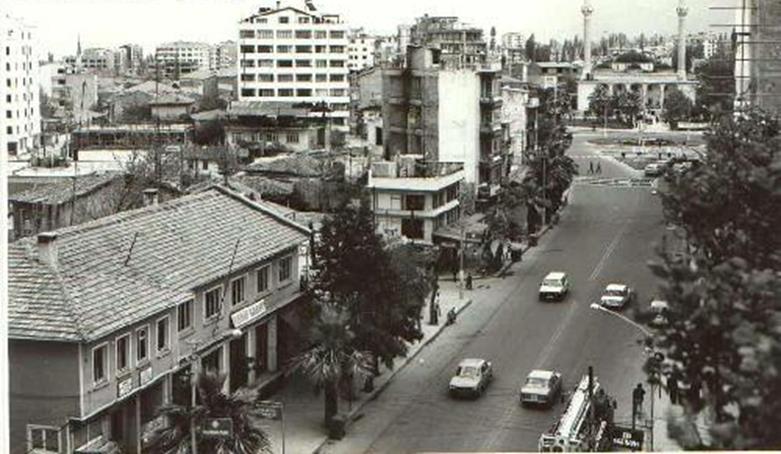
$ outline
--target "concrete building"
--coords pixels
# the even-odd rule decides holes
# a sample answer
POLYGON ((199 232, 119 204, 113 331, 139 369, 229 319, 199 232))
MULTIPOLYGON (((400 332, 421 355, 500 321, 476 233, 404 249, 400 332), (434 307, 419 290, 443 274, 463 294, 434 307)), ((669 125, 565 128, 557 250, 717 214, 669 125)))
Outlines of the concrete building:
POLYGON ((582 70, 579 64, 568 62, 533 62, 527 65, 526 72, 526 76, 529 83, 545 89, 557 87, 562 84, 567 80, 577 80, 582 70))
POLYGON ((400 155, 417 155, 429 162, 457 162, 462 164, 466 183, 475 185, 481 198, 487 199, 496 195, 508 167, 507 149, 501 122, 502 95, 500 88, 500 74, 498 69, 479 66, 465 67, 458 64, 453 69, 440 60, 440 50, 411 46, 405 68, 383 68, 383 83, 382 112, 385 156, 391 158, 400 155))
POLYGON ((149 103, 152 118, 164 121, 181 121, 185 119, 192 113, 195 106, 195 99, 182 95, 163 95, 155 99, 149 103))
POLYGON ((77 124, 88 124, 92 118, 91 109, 98 104, 98 76, 92 73, 68 74, 65 67, 60 67, 52 78, 52 88, 51 101, 55 107, 56 111, 63 110, 60 114, 77 124))
POLYGON ((350 31, 348 49, 348 69, 351 71, 358 71, 368 68, 375 66, 375 48, 377 39, 360 29, 350 31))
POLYGON ((431 16, 425 15, 416 19, 416 23, 410 27, 410 34, 409 43, 418 45, 437 48, 441 50, 441 57, 445 62, 466 65, 485 63, 487 59, 487 44, 484 39, 482 29, 465 24, 459 21, 458 17, 452 16, 431 16))
POLYGON ((322 118, 310 117, 308 108, 296 107, 289 103, 275 103, 271 104, 258 102, 250 103, 232 103, 226 113, 225 128, 225 141, 229 146, 255 149, 262 155, 268 150, 310 151, 314 149, 324 148, 326 144, 326 122, 322 118))
POLYGON ((119 74, 129 74, 138 75, 142 73, 144 59, 143 54, 143 50, 141 46, 136 44, 125 44, 120 46, 118 50, 123 56, 122 60, 123 65, 119 74))
POLYGON ((237 54, 238 50, 236 41, 224 41, 211 47, 209 69, 216 71, 235 68, 237 63, 237 54))
POLYGON ((277 2, 276 8, 263 7, 255 14, 242 20, 239 25, 239 56, 238 97, 239 101, 321 104, 328 107, 328 114, 335 128, 347 130, 349 113, 348 44, 347 28, 339 15, 320 13, 310 1, 277 2))
POLYGON ((503 34, 501 40, 501 52, 504 59, 505 65, 509 66, 522 63, 526 61, 525 48, 526 38, 521 32, 509 32, 503 34))
POLYGON ((778 26, 781 21, 781 10, 776 3, 769 0, 747 0, 737 9, 735 33, 736 37, 735 76, 736 85, 735 102, 736 110, 756 106, 776 113, 781 112, 781 52, 781 30, 778 26))
POLYGON ((115 74, 117 69, 117 60, 121 58, 121 55, 116 55, 115 51, 105 48, 88 48, 75 56, 68 56, 65 60, 70 72, 76 73, 85 72, 89 72, 104 75, 108 75, 115 74))
POLYGON ((0 153, 13 156, 30 152, 37 144, 41 130, 39 91, 38 51, 35 46, 33 34, 34 29, 19 19, 0 12, 0 114, 3 121, 0 130, 0 153))
POLYGON ((177 80, 184 74, 186 74, 203 69, 209 69, 212 59, 212 46, 206 43, 196 42, 178 41, 162 44, 156 48, 155 55, 156 70, 160 77, 169 78, 177 80))
POLYGON ((70 228, 39 234, 37 238, 23 239, 9 245, 9 297, 10 445, 13 453, 44 452, 142 452, 151 432, 165 424, 157 415, 157 409, 164 404, 190 405, 190 374, 213 369, 227 376, 224 392, 243 390, 258 392, 281 377, 280 367, 294 355, 301 292, 299 262, 305 260, 309 231, 293 221, 228 189, 216 187, 157 205, 154 194, 149 195, 150 205, 70 228))
POLYGON ((74 152, 84 149, 146 149, 154 147, 162 147, 168 145, 185 145, 192 142, 193 126, 189 123, 176 124, 166 123, 161 125, 149 124, 121 124, 106 126, 97 125, 80 127, 72 132, 72 140, 71 147, 74 152))
POLYGON ((460 187, 464 179, 463 167, 460 163, 428 162, 419 160, 412 156, 405 156, 393 161, 374 162, 369 173, 367 186, 371 191, 372 205, 378 232, 388 237, 404 237, 410 240, 430 244, 434 244, 437 230, 457 224, 460 219, 460 204, 459 199, 460 187))

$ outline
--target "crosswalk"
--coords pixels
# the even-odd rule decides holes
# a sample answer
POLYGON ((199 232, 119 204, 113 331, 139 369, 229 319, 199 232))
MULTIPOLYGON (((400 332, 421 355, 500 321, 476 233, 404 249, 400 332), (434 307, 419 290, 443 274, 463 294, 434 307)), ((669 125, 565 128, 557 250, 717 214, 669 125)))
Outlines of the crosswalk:
POLYGON ((649 188, 655 186, 655 178, 608 178, 585 176, 579 176, 574 179, 575 184, 583 185, 608 187, 627 188, 649 188))

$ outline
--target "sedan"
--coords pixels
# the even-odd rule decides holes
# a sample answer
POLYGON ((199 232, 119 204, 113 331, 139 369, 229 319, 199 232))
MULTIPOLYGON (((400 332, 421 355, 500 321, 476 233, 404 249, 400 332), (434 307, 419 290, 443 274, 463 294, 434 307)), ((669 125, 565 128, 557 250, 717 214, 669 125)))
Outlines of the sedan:
POLYGON ((634 291, 629 287, 627 285, 614 283, 607 286, 600 300, 601 305, 609 309, 622 309, 634 299, 635 297, 634 291))
POLYGON ((561 374, 555 371, 539 370, 533 370, 528 376, 520 391, 520 401, 522 405, 536 405, 549 406, 554 404, 556 398, 560 395, 562 387, 561 382, 561 374))
POLYGON ((465 359, 460 362, 455 375, 451 379, 449 385, 449 392, 451 396, 472 396, 476 397, 482 394, 490 382, 493 378, 493 371, 491 362, 481 359, 465 359))

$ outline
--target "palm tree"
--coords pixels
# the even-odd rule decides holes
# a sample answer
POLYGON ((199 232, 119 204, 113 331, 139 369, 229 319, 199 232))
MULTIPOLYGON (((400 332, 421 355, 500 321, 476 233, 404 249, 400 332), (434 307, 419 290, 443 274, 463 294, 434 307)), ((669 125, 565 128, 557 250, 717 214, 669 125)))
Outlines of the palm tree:
POLYGON ((314 346, 294 359, 292 370, 301 369, 318 389, 324 389, 325 408, 324 419, 328 427, 332 419, 338 412, 338 388, 340 383, 346 379, 352 377, 357 373, 366 376, 371 374, 370 354, 357 350, 354 346, 355 335, 349 324, 349 315, 343 307, 337 304, 329 302, 321 302, 319 306, 319 313, 313 323, 310 335, 310 340, 314 346))
POLYGON ((225 376, 208 370, 197 377, 197 387, 200 403, 193 408, 185 406, 169 404, 160 408, 157 413, 165 416, 169 424, 155 432, 149 446, 144 452, 164 454, 182 454, 191 452, 191 426, 200 427, 206 419, 217 418, 230 418, 233 423, 233 436, 229 438, 197 438, 198 453, 237 454, 271 453, 271 443, 266 433, 252 422, 256 415, 253 402, 241 399, 235 396, 225 395, 222 391, 225 376))

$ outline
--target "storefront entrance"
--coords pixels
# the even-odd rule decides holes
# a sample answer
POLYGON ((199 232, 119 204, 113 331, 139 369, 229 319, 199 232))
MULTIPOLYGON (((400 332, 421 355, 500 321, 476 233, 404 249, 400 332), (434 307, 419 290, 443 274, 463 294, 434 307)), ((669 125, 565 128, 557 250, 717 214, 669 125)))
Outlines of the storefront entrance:
POLYGON ((247 335, 246 333, 239 338, 232 340, 230 343, 230 392, 232 393, 242 386, 246 386, 248 377, 247 344, 247 335))

